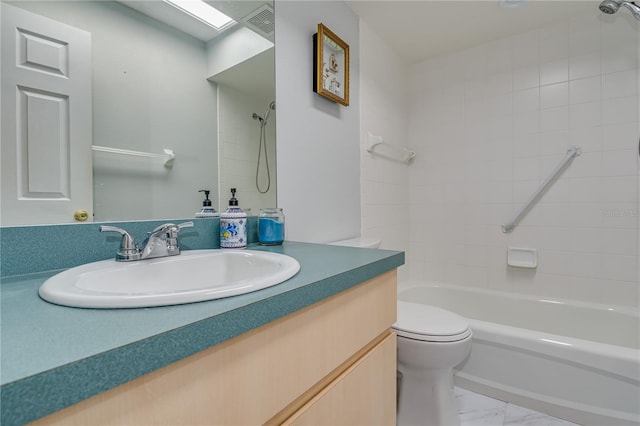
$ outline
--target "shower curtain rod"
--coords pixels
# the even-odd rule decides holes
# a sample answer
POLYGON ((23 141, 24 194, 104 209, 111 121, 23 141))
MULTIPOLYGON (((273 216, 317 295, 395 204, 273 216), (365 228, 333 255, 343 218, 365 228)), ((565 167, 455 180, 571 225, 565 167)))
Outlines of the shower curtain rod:
POLYGON ((574 158, 582 154, 581 148, 577 146, 571 146, 567 151, 565 156, 563 159, 547 178, 542 183, 524 205, 514 216, 511 220, 502 225, 502 233, 511 233, 515 227, 532 206, 553 181, 564 169, 567 164, 574 158))

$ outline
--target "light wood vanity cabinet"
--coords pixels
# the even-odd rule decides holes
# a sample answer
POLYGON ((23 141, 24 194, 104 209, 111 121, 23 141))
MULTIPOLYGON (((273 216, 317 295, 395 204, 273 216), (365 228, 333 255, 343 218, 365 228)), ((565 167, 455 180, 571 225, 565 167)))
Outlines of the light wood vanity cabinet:
POLYGON ((396 353, 396 345, 395 334, 389 334, 371 350, 360 358, 335 380, 323 389, 306 404, 282 423, 286 425, 307 425, 311 426, 324 425, 330 426, 345 425, 394 425, 396 416, 395 403, 388 403, 396 400, 396 373, 395 369, 396 353), (394 368, 387 368, 391 362, 394 368))
POLYGON ((396 319, 396 271, 393 270, 343 292, 268 324, 41 419, 32 424, 97 425, 147 424, 218 425, 287 424, 296 425, 390 425, 395 424, 396 396, 396 339, 390 328, 396 319))

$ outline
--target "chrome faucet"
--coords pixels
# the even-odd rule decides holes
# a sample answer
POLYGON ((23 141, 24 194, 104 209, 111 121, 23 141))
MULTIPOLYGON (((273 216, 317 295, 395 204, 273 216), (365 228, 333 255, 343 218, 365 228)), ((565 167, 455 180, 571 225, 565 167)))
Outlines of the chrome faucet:
POLYGON ((193 227, 193 222, 187 222, 176 225, 172 223, 167 223, 159 226, 152 231, 148 237, 144 240, 142 249, 140 249, 131 234, 125 230, 117 227, 109 226, 100 226, 100 232, 117 232, 122 235, 122 239, 120 247, 115 258, 116 261, 134 261, 162 257, 171 256, 180 254, 180 250, 178 242, 178 234, 181 229, 187 227, 193 227))

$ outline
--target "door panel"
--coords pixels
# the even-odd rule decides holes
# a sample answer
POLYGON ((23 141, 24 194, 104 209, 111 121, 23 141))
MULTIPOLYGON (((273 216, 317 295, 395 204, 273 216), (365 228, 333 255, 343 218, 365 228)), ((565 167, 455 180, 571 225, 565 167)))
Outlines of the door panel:
POLYGON ((0 224, 8 225, 42 223, 43 212, 47 213, 49 223, 73 223, 75 210, 87 210, 91 219, 93 210, 92 189, 92 150, 91 35, 87 32, 3 3, 1 15, 2 23, 2 126, 1 155, 2 199, 0 224))

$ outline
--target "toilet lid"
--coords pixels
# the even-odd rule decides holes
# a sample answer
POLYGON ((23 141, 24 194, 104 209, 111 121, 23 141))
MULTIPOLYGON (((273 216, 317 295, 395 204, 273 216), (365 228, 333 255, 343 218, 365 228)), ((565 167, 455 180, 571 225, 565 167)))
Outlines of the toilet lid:
POLYGON ((442 342, 456 341, 461 340, 471 335, 471 331, 467 320, 459 315, 443 309, 428 305, 398 301, 398 316, 397 321, 393 326, 398 335, 415 339, 427 341, 442 342))

